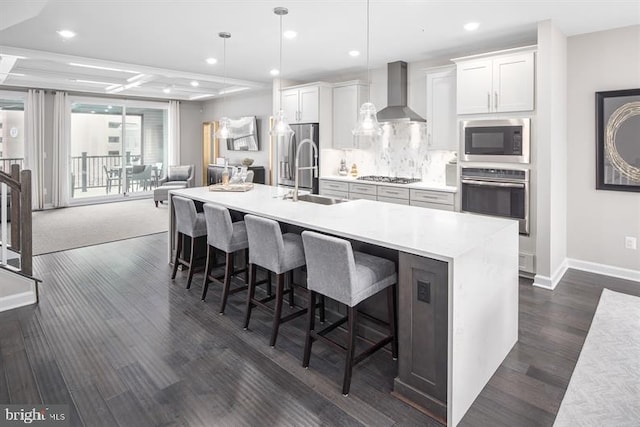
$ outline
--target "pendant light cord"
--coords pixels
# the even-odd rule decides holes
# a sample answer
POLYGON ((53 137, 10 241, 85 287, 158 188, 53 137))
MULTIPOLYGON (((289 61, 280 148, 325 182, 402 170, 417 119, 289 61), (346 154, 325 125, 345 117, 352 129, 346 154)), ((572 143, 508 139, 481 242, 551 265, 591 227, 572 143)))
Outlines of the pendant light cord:
POLYGON ((366 34, 366 48, 367 52, 366 56, 367 64, 367 85, 368 91, 367 96, 368 94, 367 102, 371 102, 370 97, 370 92, 371 94, 370 88, 371 84, 370 71, 370 60, 369 55, 370 47, 369 49, 370 41, 370 33, 369 29, 370 21, 369 23, 370 18, 370 14, 369 10, 370 4, 369 0, 367 0, 367 5, 366 34))
POLYGON ((279 110, 283 110, 282 99, 282 80, 281 82, 282 76, 282 47, 283 43, 282 38, 282 32, 283 26, 282 22, 283 18, 283 15, 279 15, 280 21, 279 44, 279 66, 278 81, 279 97, 280 101, 279 110))
POLYGON ((226 42, 227 38, 223 38, 223 52, 224 66, 223 70, 224 74, 223 84, 224 88, 223 103, 223 117, 225 117, 226 107, 226 94, 227 90, 226 89, 227 73, 226 52, 226 42))

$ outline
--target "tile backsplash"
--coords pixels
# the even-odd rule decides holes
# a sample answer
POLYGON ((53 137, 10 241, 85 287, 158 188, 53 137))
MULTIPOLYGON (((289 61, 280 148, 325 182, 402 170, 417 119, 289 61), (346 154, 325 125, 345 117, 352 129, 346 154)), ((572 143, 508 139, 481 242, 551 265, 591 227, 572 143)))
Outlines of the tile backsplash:
POLYGON ((414 178, 419 178, 425 182, 445 184, 445 165, 457 156, 457 152, 444 150, 431 150, 427 147, 426 128, 422 124, 392 123, 383 127, 384 131, 381 137, 375 142, 354 150, 322 150, 322 175, 337 175, 340 159, 344 158, 349 169, 355 163, 358 169, 359 175, 383 175, 414 178))

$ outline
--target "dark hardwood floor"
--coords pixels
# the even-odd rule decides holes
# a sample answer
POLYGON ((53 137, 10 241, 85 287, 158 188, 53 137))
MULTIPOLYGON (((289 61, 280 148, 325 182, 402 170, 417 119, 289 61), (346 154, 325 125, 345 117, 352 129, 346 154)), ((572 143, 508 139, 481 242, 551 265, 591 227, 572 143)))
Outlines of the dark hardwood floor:
MULTIPOLYGON (((72 425, 105 426, 187 425, 192 426, 437 426, 441 425, 390 395, 396 368, 388 353, 378 353, 355 368, 350 395, 346 398, 340 394, 344 357, 321 343, 315 344, 309 370, 300 367, 304 340, 304 318, 282 325, 276 348, 269 348, 270 317, 259 309, 253 312, 250 331, 241 330, 245 293, 230 296, 225 316, 218 315, 220 288, 211 286, 206 303, 200 301, 202 273, 196 275, 191 290, 184 289, 186 274, 180 273, 172 283, 166 252, 166 233, 35 257, 34 264, 36 275, 43 279, 40 305, 0 313, 0 403, 69 403, 72 425)), ((519 341, 460 423, 466 426, 519 426, 552 424, 581 349, 603 287, 640 296, 639 284, 571 270, 554 292, 533 288, 527 279, 520 282, 520 332, 519 341)))

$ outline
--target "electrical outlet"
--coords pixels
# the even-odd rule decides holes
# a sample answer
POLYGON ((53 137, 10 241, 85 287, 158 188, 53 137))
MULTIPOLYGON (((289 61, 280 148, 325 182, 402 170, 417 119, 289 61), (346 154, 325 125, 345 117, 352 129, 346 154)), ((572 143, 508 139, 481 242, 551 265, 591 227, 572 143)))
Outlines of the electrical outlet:
POLYGON ((635 237, 627 236, 625 238, 625 248, 627 249, 636 250, 637 248, 637 240, 635 237))

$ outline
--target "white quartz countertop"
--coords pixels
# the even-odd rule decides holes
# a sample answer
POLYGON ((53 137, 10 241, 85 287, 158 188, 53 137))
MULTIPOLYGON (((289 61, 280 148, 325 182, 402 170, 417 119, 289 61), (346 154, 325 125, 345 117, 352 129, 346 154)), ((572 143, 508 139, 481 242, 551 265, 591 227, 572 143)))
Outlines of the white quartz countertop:
POLYGON ((432 182, 419 182, 408 184, 397 184, 362 180, 349 176, 324 176, 319 179, 322 179, 363 184, 368 184, 386 186, 407 188, 437 191, 453 193, 457 193, 457 187, 453 186, 449 186, 432 182))
POLYGON ((287 190, 283 188, 254 184, 254 189, 246 192, 212 192, 206 187, 171 190, 171 194, 178 195, 203 202, 213 202, 238 211, 259 215, 294 225, 303 227, 414 254, 448 261, 489 240, 494 233, 509 227, 513 228, 513 233, 518 234, 518 222, 513 220, 409 206, 366 200, 354 200, 333 205, 323 205, 302 201, 294 202, 290 199, 281 199, 287 190))

